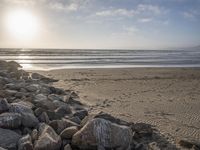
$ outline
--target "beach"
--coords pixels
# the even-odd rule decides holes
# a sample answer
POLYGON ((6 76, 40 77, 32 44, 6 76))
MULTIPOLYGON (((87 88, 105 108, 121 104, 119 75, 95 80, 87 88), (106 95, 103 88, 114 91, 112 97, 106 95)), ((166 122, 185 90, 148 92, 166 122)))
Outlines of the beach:
POLYGON ((73 90, 77 92, 80 97, 81 102, 89 105, 91 112, 103 111, 130 122, 142 122, 150 124, 157 128, 163 136, 170 141, 175 142, 175 140, 181 138, 200 139, 200 100, 200 68, 131 68, 127 69, 68 69, 45 71, 33 71, 58 80, 60 81, 53 83, 54 86, 68 90, 73 90))

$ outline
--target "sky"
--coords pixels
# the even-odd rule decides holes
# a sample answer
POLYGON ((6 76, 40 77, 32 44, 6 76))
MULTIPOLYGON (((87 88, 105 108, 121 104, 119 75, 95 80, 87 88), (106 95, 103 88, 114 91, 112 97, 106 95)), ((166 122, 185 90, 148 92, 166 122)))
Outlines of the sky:
POLYGON ((61 48, 94 49, 169 49, 191 47, 200 45, 200 0, 0 0, 0 48, 61 48), (30 14, 19 18, 19 15, 12 15, 14 14, 18 14, 19 10, 23 10, 25 13, 30 14), (19 33, 24 32, 29 36, 24 37, 19 33), (13 18, 18 21, 17 23, 13 23, 13 18), (12 14, 10 18, 8 14, 12 14), (35 29, 31 26, 35 25, 35 29))

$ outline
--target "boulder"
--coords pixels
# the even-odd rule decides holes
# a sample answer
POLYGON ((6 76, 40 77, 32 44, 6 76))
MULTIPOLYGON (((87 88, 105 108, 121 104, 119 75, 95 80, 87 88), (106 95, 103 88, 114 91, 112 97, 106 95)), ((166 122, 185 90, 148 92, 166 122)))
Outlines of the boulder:
POLYGON ((8 111, 9 107, 9 105, 6 99, 4 98, 5 99, 0 99, 0 113, 2 113, 6 111, 8 111))
POLYGON ((1 147, 0 146, 0 150, 7 150, 5 149, 1 147))
POLYGON ((64 116, 72 113, 71 108, 69 106, 65 104, 66 105, 61 106, 55 110, 55 112, 63 116, 64 118, 64 116))
POLYGON ((139 138, 147 136, 152 136, 153 130, 151 126, 151 125, 143 123, 135 123, 137 124, 133 124, 131 128, 132 128, 133 132, 135 132, 134 137, 135 138, 139 138))
POLYGON ((72 150, 71 146, 68 144, 64 147, 64 150, 72 150))
POLYGON ((64 139, 71 139, 72 137, 78 130, 77 126, 73 126, 69 127, 63 130, 60 134, 61 138, 64 139))
POLYGON ((22 119, 20 114, 16 113, 4 113, 0 115, 0 128, 6 128, 15 129, 21 126, 22 119))
POLYGON ((82 120, 83 119, 88 115, 88 111, 86 110, 78 110, 80 111, 76 111, 73 115, 78 117, 82 120))
POLYGON ((160 150, 160 149, 157 143, 156 142, 152 142, 148 144, 148 149, 151 150, 160 150))
POLYGON ((178 139, 177 142, 179 145, 185 148, 191 149, 192 148, 196 150, 199 150, 200 148, 200 142, 196 140, 187 138, 182 138, 184 139, 178 139))
POLYGON ((62 142, 60 136, 56 134, 56 132, 48 125, 44 123, 42 123, 39 128, 39 135, 38 140, 35 141, 35 150, 60 150, 61 144, 62 142))
POLYGON ((9 109, 9 112, 18 113, 22 115, 22 125, 26 127, 31 127, 29 128, 37 126, 39 122, 37 118, 34 115, 32 109, 31 109, 28 107, 27 106, 16 103, 12 103, 9 109))
POLYGON ((32 92, 37 92, 35 91, 39 90, 39 85, 37 84, 31 84, 33 85, 28 85, 26 88, 27 91, 32 92))
POLYGON ((31 138, 33 142, 38 139, 38 131, 35 129, 34 129, 31 134, 31 138))
POLYGON ((32 137, 28 134, 24 136, 18 141, 18 150, 33 150, 33 146, 31 138, 32 137))
POLYGON ((54 103, 52 101, 48 100, 46 95, 42 94, 37 94, 39 95, 36 95, 34 99, 34 103, 36 107, 40 107, 48 110, 52 110, 56 109, 56 107, 54 103))
POLYGON ((82 149, 86 148, 87 149, 98 147, 109 148, 113 149, 117 148, 124 149, 128 149, 130 146, 132 142, 132 132, 130 128, 126 126, 118 125, 107 120, 99 118, 95 118, 87 123, 84 127, 75 134, 74 134, 72 139, 72 143, 82 149))
POLYGON ((15 132, 11 130, 5 129, 0 128, 0 147, 11 150, 16 150, 17 148, 17 144, 19 140, 21 137, 20 135, 15 132))
POLYGON ((43 122, 48 124, 49 122, 50 121, 48 116, 46 112, 42 112, 42 113, 38 118, 40 122, 43 122))
POLYGON ((61 101, 62 101, 62 98, 55 94, 50 94, 49 96, 48 94, 48 99, 52 101, 56 100, 61 101))
POLYGON ((50 126, 59 134, 66 128, 73 126, 77 126, 79 125, 67 119, 63 119, 61 120, 54 120, 49 123, 50 126))

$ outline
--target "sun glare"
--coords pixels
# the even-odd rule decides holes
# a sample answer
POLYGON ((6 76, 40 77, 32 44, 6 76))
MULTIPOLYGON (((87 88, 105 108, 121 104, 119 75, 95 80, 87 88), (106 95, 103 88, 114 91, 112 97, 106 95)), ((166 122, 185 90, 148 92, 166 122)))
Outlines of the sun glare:
POLYGON ((19 39, 27 39, 32 38, 38 33, 39 27, 39 22, 37 18, 34 14, 29 11, 25 10, 15 10, 13 11, 8 13, 5 19, 6 19, 6 27, 12 36, 19 39))

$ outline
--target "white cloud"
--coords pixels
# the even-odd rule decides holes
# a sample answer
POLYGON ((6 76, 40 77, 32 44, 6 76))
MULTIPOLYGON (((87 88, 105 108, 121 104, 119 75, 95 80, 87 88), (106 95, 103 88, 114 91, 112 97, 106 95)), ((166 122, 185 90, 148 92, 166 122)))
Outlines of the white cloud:
POLYGON ((133 10, 121 9, 112 9, 114 10, 109 10, 101 11, 96 13, 97 16, 133 16, 134 15, 134 11, 133 10))
POLYGON ((142 18, 138 19, 138 22, 147 23, 145 22, 150 22, 154 19, 150 18, 142 18))
POLYGON ((159 15, 167 12, 166 11, 165 9, 160 7, 156 5, 139 4, 135 9, 130 9, 130 10, 122 8, 114 9, 109 9, 108 11, 108 9, 101 11, 96 12, 96 16, 124 16, 128 17, 137 16, 152 16, 159 15))
POLYGON ((135 33, 139 31, 139 29, 134 26, 131 26, 127 27, 123 27, 124 31, 126 31, 129 35, 131 33, 135 33))
POLYGON ((193 20, 197 20, 198 17, 200 17, 200 13, 199 10, 194 10, 196 9, 192 10, 191 10, 183 12, 182 14, 184 17, 185 18, 193 20))
POLYGON ((57 11, 77 11, 79 6, 77 5, 79 4, 73 3, 69 4, 65 4, 58 2, 53 2, 48 4, 49 8, 57 11))

